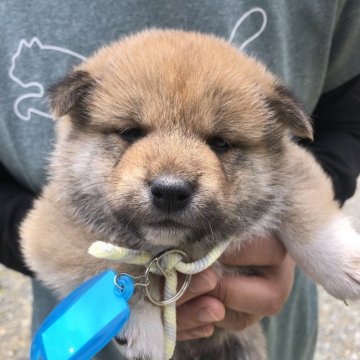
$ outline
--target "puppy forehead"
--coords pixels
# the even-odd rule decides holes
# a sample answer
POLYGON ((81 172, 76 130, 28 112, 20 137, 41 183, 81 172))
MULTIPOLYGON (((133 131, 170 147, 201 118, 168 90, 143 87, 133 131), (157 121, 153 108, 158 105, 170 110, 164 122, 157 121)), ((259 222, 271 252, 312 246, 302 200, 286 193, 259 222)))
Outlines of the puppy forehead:
POLYGON ((259 63, 239 53, 226 42, 210 36, 172 31, 149 31, 116 43, 102 50, 85 64, 85 70, 98 81, 94 93, 93 122, 112 122, 114 126, 122 122, 135 122, 150 128, 183 127, 204 133, 229 129, 233 132, 244 127, 260 130, 266 114, 265 106, 267 94, 272 94, 274 79, 259 63))

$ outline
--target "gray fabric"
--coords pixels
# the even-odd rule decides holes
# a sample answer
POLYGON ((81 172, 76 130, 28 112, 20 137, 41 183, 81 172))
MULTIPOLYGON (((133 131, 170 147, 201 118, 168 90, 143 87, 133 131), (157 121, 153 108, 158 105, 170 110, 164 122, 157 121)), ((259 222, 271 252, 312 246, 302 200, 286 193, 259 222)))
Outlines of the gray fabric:
MULTIPOLYGON (((127 34, 149 27, 178 28, 216 34, 229 40, 238 47, 266 63, 302 100, 309 111, 313 110, 321 94, 345 82, 360 72, 360 2, 356 0, 320 0, 315 2, 310 0, 267 0, 256 2, 252 0, 226 0, 220 1, 196 0, 124 0, 120 1, 110 0, 84 1, 66 0, 59 2, 51 2, 43 0, 24 1, 20 0, 2 0, 0 4, 0 80, 0 160, 23 185, 38 192, 46 181, 46 167, 53 140, 53 121, 50 117, 44 93, 46 88, 100 46, 127 34)), ((316 292, 314 286, 302 274, 298 274, 292 296, 280 315, 267 321, 265 325, 269 341, 269 352, 271 360, 303 360, 312 358, 316 328, 316 292)), ((34 284, 34 326, 39 323, 54 300, 34 284)), ((104 355, 104 359, 111 360, 111 355, 104 355)))
POLYGON ((34 335, 37 330, 40 326, 43 320, 51 311, 55 307, 57 303, 57 299, 53 296, 49 289, 43 286, 40 282, 35 279, 32 279, 33 305, 32 320, 32 335, 34 335))
POLYGON ((264 62, 288 84, 305 104, 309 111, 313 110, 321 93, 339 85, 360 72, 360 24, 359 20, 360 3, 355 0, 322 1, 272 0, 259 2, 259 7, 251 0, 199 1, 185 0, 124 0, 120 1, 100 0, 90 2, 69 0, 51 3, 41 0, 26 2, 19 0, 5 0, 0 2, 0 30, 2 35, 0 48, 0 159, 15 177, 32 190, 39 191, 45 180, 45 168, 53 137, 53 122, 43 114, 48 113, 46 97, 40 93, 62 76, 73 66, 100 46, 127 34, 149 27, 169 27, 213 33, 228 39, 234 31, 231 42, 240 47, 257 35, 244 49, 264 62), (237 27, 238 22, 245 16, 244 21, 237 27))
POLYGON ((263 326, 267 339, 269 360, 305 360, 312 359, 314 355, 316 345, 317 329, 317 294, 316 285, 313 283, 297 268, 295 274, 294 286, 290 295, 285 305, 280 313, 275 317, 267 318, 262 321, 263 326))

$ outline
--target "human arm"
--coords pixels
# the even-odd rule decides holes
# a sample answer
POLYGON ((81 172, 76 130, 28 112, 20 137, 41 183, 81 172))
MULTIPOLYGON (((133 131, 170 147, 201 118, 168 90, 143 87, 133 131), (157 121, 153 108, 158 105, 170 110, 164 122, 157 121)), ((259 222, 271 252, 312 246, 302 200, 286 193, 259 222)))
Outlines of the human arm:
POLYGON ((22 257, 20 248, 19 225, 32 205, 34 194, 30 191, 26 189, 15 180, 7 170, 4 165, 0 162, 0 243, 1 247, 0 258, 0 262, 4 265, 12 269, 20 272, 26 275, 32 275, 31 271, 26 266, 22 257))
POLYGON ((313 114, 314 124, 314 143, 302 142, 304 146, 309 148, 333 181, 335 198, 342 204, 355 193, 356 181, 360 171, 360 74, 344 84, 324 94, 320 99, 313 114))

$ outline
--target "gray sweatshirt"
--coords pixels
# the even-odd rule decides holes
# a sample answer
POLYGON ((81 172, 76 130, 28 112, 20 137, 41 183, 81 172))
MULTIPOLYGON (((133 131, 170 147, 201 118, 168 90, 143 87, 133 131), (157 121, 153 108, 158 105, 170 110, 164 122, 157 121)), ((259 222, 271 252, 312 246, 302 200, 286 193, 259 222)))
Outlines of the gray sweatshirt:
MULTIPOLYGON (((173 0, 107 0, 85 1, 66 0, 55 2, 40 0, 1 0, 0 5, 0 161, 21 184, 38 193, 46 180, 46 164, 53 140, 53 123, 46 99, 46 89, 99 47, 128 34, 150 27, 177 28, 215 34, 228 40, 241 50, 260 59, 290 87, 305 105, 309 112, 313 111, 321 95, 343 84, 360 73, 360 0, 256 0, 173 0)), ((290 360, 311 359, 316 331, 316 293, 314 287, 300 272, 297 276, 292 295, 280 315, 264 322, 269 340, 269 355, 272 360, 290 360)))

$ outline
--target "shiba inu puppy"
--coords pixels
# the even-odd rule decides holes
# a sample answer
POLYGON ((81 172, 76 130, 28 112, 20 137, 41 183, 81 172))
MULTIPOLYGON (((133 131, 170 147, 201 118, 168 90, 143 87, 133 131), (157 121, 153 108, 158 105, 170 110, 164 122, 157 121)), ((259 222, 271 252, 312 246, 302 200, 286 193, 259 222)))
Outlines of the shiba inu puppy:
MULTIPOLYGON (((50 180, 22 226, 23 250, 28 264, 42 281, 62 297, 86 279, 115 264, 89 256, 87 250, 92 242, 98 239, 134 249, 142 249, 155 253, 170 248, 182 249, 194 259, 199 258, 225 239, 233 239, 234 248, 240 248, 245 239, 274 231, 301 268, 314 280, 339 299, 354 299, 360 297, 360 236, 356 234, 333 198, 332 184, 311 155, 291 140, 293 135, 312 139, 312 127, 307 115, 285 87, 258 62, 239 52, 227 42, 211 36, 188 32, 151 30, 124 39, 102 49, 83 63, 51 90, 51 106, 57 118, 57 140, 50 167, 50 180)), ((163 352, 163 330, 160 309, 146 300, 141 292, 137 292, 132 303, 133 315, 120 337, 129 341, 121 350, 128 358, 161 360, 163 352)), ((251 328, 239 333, 218 329, 209 340, 180 343, 174 359, 190 359, 192 355, 198 359, 265 359, 260 333, 253 336, 257 329, 251 328)), ((119 265, 117 269, 136 275, 144 271, 137 266, 119 265)))

